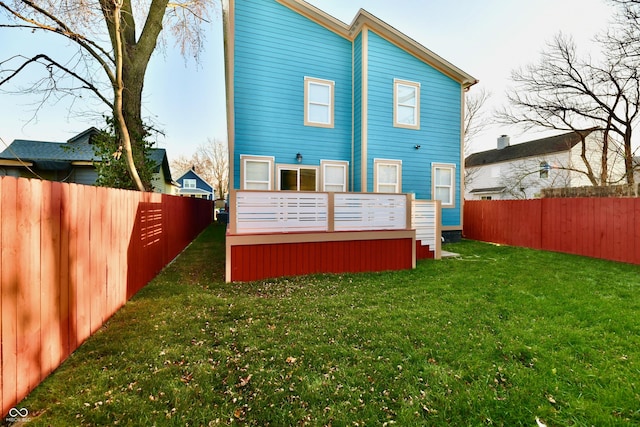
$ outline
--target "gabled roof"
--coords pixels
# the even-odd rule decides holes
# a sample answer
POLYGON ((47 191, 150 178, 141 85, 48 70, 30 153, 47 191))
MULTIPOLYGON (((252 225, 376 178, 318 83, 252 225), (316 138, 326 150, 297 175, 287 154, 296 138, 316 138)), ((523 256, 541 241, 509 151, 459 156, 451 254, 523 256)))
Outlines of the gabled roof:
POLYGON ((350 25, 345 23, 316 7, 302 0, 275 0, 280 3, 334 32, 352 41, 356 38, 363 28, 369 28, 377 34, 445 74, 461 84, 465 89, 479 82, 477 79, 452 64, 436 54, 418 42, 401 32, 364 9, 360 9, 350 25))
POLYGON ((512 145, 506 147, 501 149, 494 149, 472 154, 465 159, 465 167, 471 167, 504 162, 523 158, 539 156, 567 151, 572 148, 594 131, 592 130, 586 130, 588 131, 572 132, 512 145))
MULTIPOLYGON (((23 161, 35 164, 40 169, 57 170, 68 169, 73 162, 92 162, 100 160, 90 142, 90 137, 100 131, 92 127, 65 142, 38 141, 28 140, 15 140, 4 150, 0 154, 0 160, 14 161, 19 159, 23 161)), ((154 173, 158 173, 162 166, 166 182, 172 181, 169 165, 165 149, 157 148, 151 148, 150 157, 155 164, 154 173)))
POLYGON ((211 184, 194 170, 195 169, 191 168, 186 171, 180 175, 181 176, 176 179, 178 182, 183 179, 186 175, 194 175, 213 190, 213 185, 211 184))

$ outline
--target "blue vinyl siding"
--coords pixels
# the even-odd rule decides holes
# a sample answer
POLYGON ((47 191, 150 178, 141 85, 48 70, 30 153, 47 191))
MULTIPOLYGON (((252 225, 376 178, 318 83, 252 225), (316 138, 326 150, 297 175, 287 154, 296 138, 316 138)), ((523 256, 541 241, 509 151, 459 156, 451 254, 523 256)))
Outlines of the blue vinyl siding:
MULTIPOLYGON (((272 0, 237 1, 235 13, 235 73, 234 77, 235 105, 235 164, 240 166, 240 154, 275 156, 276 163, 296 164, 295 156, 299 151, 304 157, 303 165, 319 166, 321 159, 351 161, 352 113, 352 77, 351 73, 352 53, 351 42, 272 0), (335 81, 334 129, 304 126, 304 76, 335 81)), ((240 172, 238 166, 234 171, 234 181, 237 189, 240 185, 240 172)))
POLYGON ((402 160, 402 192, 415 193, 417 199, 431 199, 431 181, 432 163, 447 163, 456 165, 456 208, 443 209, 443 225, 460 225, 460 172, 461 147, 460 142, 460 104, 461 88, 460 84, 372 32, 369 32, 368 57, 368 191, 373 191, 373 158, 402 160), (394 78, 420 83, 420 129, 416 130, 393 127, 393 100, 394 78), (416 145, 422 146, 419 150, 414 149, 416 145))

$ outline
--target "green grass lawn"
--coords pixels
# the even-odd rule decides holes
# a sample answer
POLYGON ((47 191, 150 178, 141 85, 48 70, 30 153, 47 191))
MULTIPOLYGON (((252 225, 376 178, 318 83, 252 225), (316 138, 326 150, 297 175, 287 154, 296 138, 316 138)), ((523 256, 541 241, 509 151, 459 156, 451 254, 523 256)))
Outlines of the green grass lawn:
POLYGON ((461 254, 461 258, 419 262, 416 270, 391 273, 324 275, 236 284, 224 284, 224 234, 221 226, 212 226, 183 254, 124 307, 19 406, 29 408, 32 426, 112 425, 159 426, 257 425, 368 426, 387 425, 412 426, 536 426, 536 417, 549 426, 585 426, 640 425, 640 267, 553 253, 464 241, 444 248, 461 254))

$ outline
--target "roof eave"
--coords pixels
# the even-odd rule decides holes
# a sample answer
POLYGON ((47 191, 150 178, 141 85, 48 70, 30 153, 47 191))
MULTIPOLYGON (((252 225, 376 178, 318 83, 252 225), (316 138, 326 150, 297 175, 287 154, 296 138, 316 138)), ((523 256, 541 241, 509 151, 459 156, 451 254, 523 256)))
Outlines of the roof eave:
POLYGON ((350 25, 346 24, 329 14, 303 0, 275 0, 280 3, 343 37, 353 41, 364 28, 369 28, 392 43, 460 83, 463 89, 467 89, 479 82, 479 80, 455 66, 419 43, 364 9, 360 9, 350 25))

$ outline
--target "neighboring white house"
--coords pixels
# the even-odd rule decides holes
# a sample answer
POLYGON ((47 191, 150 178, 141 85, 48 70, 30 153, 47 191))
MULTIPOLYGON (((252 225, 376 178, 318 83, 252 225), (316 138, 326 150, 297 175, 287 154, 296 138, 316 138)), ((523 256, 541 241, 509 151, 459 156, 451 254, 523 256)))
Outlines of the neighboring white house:
MULTIPOLYGON (((600 131, 586 131, 582 132, 571 132, 518 144, 511 145, 509 137, 505 135, 499 137, 496 149, 475 153, 465 159, 465 200, 491 199, 495 200, 537 198, 543 188, 579 187, 594 185, 586 174, 587 168, 582 157, 583 139, 585 156, 595 176, 599 178, 601 173, 602 135, 600 131)), ((624 159, 617 144, 610 142, 607 184, 624 184, 624 159)))

